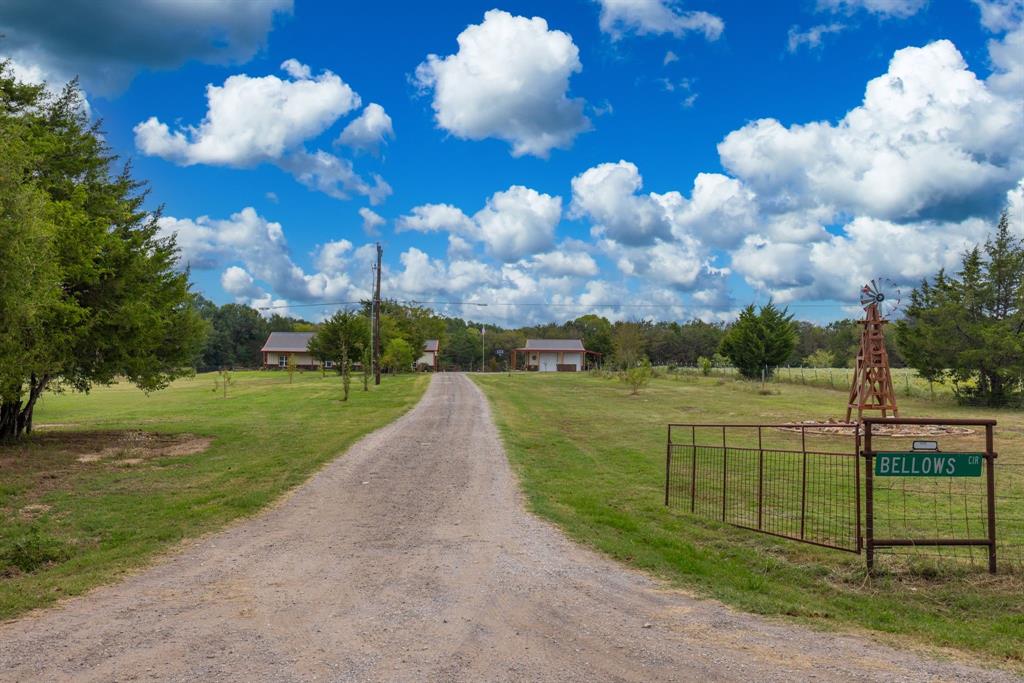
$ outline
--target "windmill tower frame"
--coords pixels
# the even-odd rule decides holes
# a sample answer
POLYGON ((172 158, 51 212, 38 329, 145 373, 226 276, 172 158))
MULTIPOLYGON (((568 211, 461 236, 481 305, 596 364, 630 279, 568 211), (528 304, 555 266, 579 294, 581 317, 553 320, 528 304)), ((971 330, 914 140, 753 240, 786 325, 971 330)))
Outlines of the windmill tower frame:
MULTIPOLYGON (((857 421, 862 422, 864 411, 879 411, 882 417, 898 417, 898 409, 891 374, 888 354, 885 344, 884 325, 888 322, 882 314, 880 307, 886 298, 874 280, 861 289, 861 301, 865 306, 866 317, 860 323, 862 327, 860 346, 856 359, 856 367, 850 391, 845 421, 850 422, 853 411, 857 410, 857 421)), ((888 304, 893 311, 899 302, 899 298, 888 304)))

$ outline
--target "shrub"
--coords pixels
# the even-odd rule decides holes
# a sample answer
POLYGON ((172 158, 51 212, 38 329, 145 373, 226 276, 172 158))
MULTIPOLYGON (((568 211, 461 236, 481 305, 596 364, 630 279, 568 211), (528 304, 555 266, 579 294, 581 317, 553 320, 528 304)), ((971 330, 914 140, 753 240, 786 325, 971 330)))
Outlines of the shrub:
POLYGON ((24 572, 32 572, 46 565, 66 560, 70 556, 67 546, 59 540, 44 534, 37 525, 33 525, 22 535, 15 538, 0 556, 5 565, 15 567, 24 572))
POLYGON ((640 365, 625 370, 622 374, 621 380, 631 387, 631 395, 635 395, 639 394, 640 390, 648 384, 653 375, 653 370, 649 360, 645 358, 640 365))
POLYGON ((818 349, 807 356, 804 360, 805 366, 813 368, 831 368, 835 366, 835 358, 834 354, 824 349, 818 349))

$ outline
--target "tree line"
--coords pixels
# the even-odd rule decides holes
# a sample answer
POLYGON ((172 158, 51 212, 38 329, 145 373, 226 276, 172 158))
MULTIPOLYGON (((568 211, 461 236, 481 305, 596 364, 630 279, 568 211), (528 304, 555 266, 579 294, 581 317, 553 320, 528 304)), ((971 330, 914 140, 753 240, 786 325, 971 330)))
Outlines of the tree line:
MULTIPOLYGON (((528 338, 551 339, 574 338, 582 339, 587 349, 601 354, 601 365, 613 369, 632 367, 646 358, 654 365, 696 367, 702 357, 721 364, 729 362, 721 353, 723 340, 733 325, 722 323, 710 323, 697 319, 683 322, 638 320, 613 322, 602 316, 590 314, 566 322, 510 328, 453 318, 445 318, 445 335, 441 357, 443 366, 452 369, 479 370, 482 363, 487 370, 503 370, 514 348, 522 348, 528 338), (481 328, 485 343, 481 345, 481 328)), ((821 325, 803 321, 791 323, 794 343, 774 366, 851 367, 854 361, 859 343, 860 325, 854 320, 843 320, 821 325)), ((904 360, 891 340, 891 355, 896 365, 901 366, 904 360)))

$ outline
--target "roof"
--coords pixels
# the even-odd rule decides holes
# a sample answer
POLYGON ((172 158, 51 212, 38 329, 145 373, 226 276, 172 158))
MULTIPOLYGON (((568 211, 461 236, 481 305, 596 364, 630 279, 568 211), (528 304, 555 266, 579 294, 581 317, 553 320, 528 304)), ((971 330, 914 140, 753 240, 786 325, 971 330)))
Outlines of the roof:
POLYGON ((435 339, 429 339, 425 340, 423 348, 424 352, 437 352, 439 348, 439 340, 435 339))
POLYGON ((306 352, 310 341, 314 334, 313 332, 272 332, 260 351, 283 352, 306 352))
POLYGON ((530 351, 585 351, 584 345, 580 339, 528 339, 523 350, 530 351))

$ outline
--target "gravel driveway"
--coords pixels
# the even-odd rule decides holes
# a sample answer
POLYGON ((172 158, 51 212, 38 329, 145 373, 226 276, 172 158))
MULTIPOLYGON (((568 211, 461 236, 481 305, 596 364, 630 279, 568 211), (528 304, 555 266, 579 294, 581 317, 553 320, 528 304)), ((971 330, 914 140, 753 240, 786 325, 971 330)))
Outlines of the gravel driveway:
POLYGON ((835 636, 735 612, 715 602, 689 597, 572 544, 557 530, 525 512, 483 395, 465 375, 436 375, 418 407, 360 442, 272 509, 178 550, 141 574, 0 626, 0 680, 377 681, 606 681, 927 680, 1004 681, 1014 677, 906 654, 857 637, 835 636))

